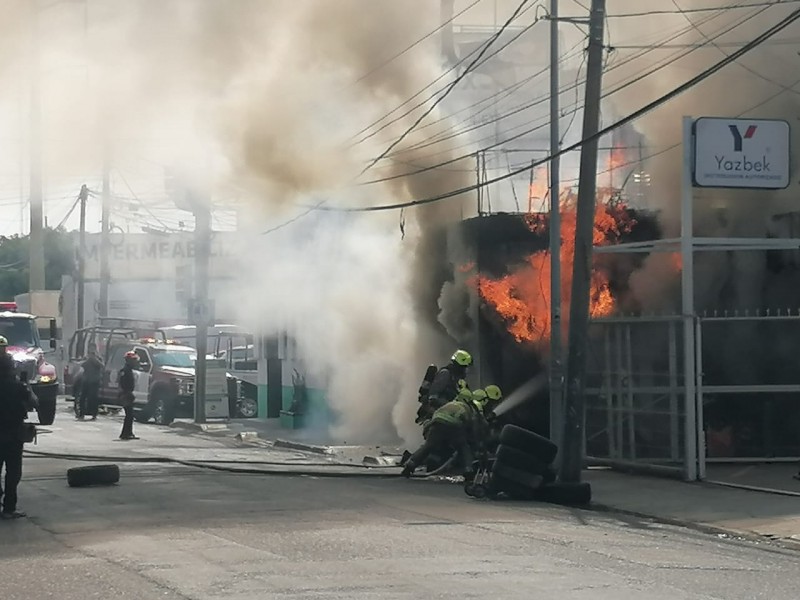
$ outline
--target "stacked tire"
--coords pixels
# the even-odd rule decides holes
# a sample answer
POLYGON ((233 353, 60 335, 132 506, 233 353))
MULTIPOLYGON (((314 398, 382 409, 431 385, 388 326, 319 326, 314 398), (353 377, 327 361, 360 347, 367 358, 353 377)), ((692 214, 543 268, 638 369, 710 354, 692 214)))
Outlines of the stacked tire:
POLYGON ((500 433, 499 443, 491 469, 491 488, 495 494, 502 493, 517 500, 536 500, 572 506, 588 505, 591 500, 591 489, 589 483, 561 483, 556 481, 556 474, 553 464, 558 452, 557 446, 550 440, 533 432, 514 425, 506 425, 500 433))

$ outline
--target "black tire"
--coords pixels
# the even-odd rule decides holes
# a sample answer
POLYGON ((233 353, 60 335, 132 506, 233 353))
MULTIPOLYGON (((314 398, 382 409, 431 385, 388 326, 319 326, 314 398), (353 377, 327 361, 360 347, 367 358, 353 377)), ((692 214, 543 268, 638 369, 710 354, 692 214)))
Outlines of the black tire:
POLYGON ((118 483, 120 478, 120 471, 118 466, 114 464, 96 465, 70 468, 67 472, 67 479, 69 487, 83 487, 105 485, 113 485, 118 483))
POLYGON ((557 446, 550 440, 533 432, 514 425, 506 425, 500 433, 500 444, 509 446, 534 456, 540 461, 545 464, 550 464, 555 460, 558 450, 557 446))
POLYGON ((151 407, 150 409, 154 420, 157 425, 169 426, 174 420, 174 406, 171 400, 162 393, 157 393, 151 401, 151 407))
POLYGON ((492 485, 495 491, 505 492, 513 497, 517 497, 521 499, 528 499, 543 483, 544 479, 542 475, 525 472, 505 465, 496 461, 492 468, 492 485))
POLYGON ((542 462, 535 456, 512 447, 504 445, 499 445, 494 457, 496 461, 510 467, 526 472, 540 475, 546 480, 555 475, 554 474, 552 467, 542 462))
POLYGON ((588 506, 591 502, 592 493, 590 484, 587 482, 578 482, 574 483, 554 483, 543 486, 534 492, 534 500, 568 506, 588 506))

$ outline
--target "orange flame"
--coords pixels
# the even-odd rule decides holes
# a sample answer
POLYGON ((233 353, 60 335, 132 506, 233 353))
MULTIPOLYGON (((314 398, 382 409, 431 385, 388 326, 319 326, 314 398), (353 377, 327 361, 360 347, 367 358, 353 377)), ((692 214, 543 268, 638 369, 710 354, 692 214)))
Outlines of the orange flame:
MULTIPOLYGON (((474 280, 482 299, 489 304, 504 321, 509 332, 520 342, 543 343, 549 341, 551 333, 550 305, 551 297, 550 286, 551 264, 548 251, 540 251, 526 258, 524 264, 498 280, 479 275, 474 280)), ((562 239, 561 254, 562 282, 562 314, 567 315, 571 293, 571 281, 575 247, 576 214, 574 193, 568 192, 561 201, 562 239)), ((634 224, 623 206, 605 201, 597 204, 593 242, 596 246, 613 243, 634 224)), ((596 268, 592 274, 591 287, 590 312, 593 317, 610 315, 614 309, 614 301, 609 285, 608 275, 604 270, 596 268)), ((533 232, 539 233, 546 224, 546 219, 541 215, 526 215, 524 219, 533 232)), ((567 325, 566 319, 562 319, 562 324, 567 325)))
POLYGON ((535 209, 543 208, 541 206, 549 194, 549 182, 548 171, 545 166, 539 166, 534 169, 531 182, 529 189, 528 206, 528 212, 533 213, 535 209))

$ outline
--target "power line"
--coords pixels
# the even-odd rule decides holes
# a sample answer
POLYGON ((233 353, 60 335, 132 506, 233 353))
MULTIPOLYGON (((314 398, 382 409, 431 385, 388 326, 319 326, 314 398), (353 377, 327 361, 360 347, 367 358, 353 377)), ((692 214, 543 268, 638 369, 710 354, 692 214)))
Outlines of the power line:
POLYGON ((75 201, 69 210, 59 223, 54 229, 58 229, 65 225, 66 221, 70 218, 76 208, 79 204, 82 196, 78 195, 75 200, 75 201))
POLYGON ((370 162, 361 172, 361 176, 378 162, 384 158, 408 136, 450 93, 475 67, 492 45, 507 29, 514 20, 519 16, 530 0, 522 0, 518 7, 511 16, 504 24, 488 41, 475 59, 467 66, 465 70, 452 81, 445 90, 408 128, 377 157, 370 162))
POLYGON ((595 140, 645 115, 707 79, 789 26, 800 18, 800 9, 798 9, 755 38, 744 47, 721 60, 671 91, 612 124, 600 130, 595 134, 567 147, 556 153, 525 167, 480 183, 427 198, 390 204, 367 207, 328 207, 320 206, 317 210, 344 212, 374 212, 399 209, 429 204, 465 194, 518 175, 549 162, 557 156, 562 156, 580 148, 585 144, 595 140))
MULTIPOLYGON (((769 7, 778 4, 791 4, 800 2, 800 0, 773 0, 744 4, 709 7, 701 7, 679 11, 687 14, 741 9, 764 6, 769 7)), ((651 11, 635 13, 607 14, 607 18, 621 18, 648 17, 656 15, 677 15, 676 11, 670 10, 655 10, 651 11)))
POLYGON ((392 62, 410 51, 417 46, 433 36, 445 27, 467 12, 478 4, 484 0, 475 0, 465 8, 452 16, 452 17, 427 34, 410 45, 397 53, 356 80, 355 84, 359 83, 392 62))
MULTIPOLYGON (((452 85, 445 86, 431 93, 424 99, 400 115, 366 135, 363 135, 376 126, 419 96, 424 92, 453 72, 474 55, 478 53, 482 55, 497 38, 497 33, 485 43, 476 47, 446 70, 430 83, 391 111, 356 133, 352 138, 362 137, 354 142, 359 145, 392 125, 400 121, 428 103, 442 93, 447 94, 452 85)), ((486 58, 488 60, 494 57, 511 43, 517 39, 518 35, 486 58)), ((538 4, 526 8, 516 16, 520 16, 538 4)), ((529 29, 532 25, 524 28, 520 34, 529 29)), ((524 5, 530 0, 523 0, 524 5)), ((476 63, 474 61, 467 70, 476 63)), ((476 66, 482 66, 482 63, 476 66)))
MULTIPOLYGON (((634 77, 601 95, 603 99, 612 96, 654 74, 660 70, 687 56, 697 49, 693 48, 681 53, 674 53, 663 62, 647 71, 641 71, 634 77)), ((370 185, 416 175, 467 159, 474 157, 476 151, 409 172, 392 175, 363 182, 359 185, 370 185)), ((541 123, 512 136, 479 149, 478 152, 484 152, 521 138, 547 126, 549 122, 545 116, 537 120, 541 123)), ((770 7, 766 7, 749 14, 716 34, 715 39, 726 34, 766 11, 770 7)), ((547 96, 543 96, 506 114, 507 116, 542 103, 547 100, 547 96)), ((575 104, 571 114, 576 114, 582 107, 575 104)), ((671 39, 684 34, 681 33, 671 39)), ((529 124, 537 121, 528 121, 529 124)), ((685 31, 690 31, 688 27, 685 31)))

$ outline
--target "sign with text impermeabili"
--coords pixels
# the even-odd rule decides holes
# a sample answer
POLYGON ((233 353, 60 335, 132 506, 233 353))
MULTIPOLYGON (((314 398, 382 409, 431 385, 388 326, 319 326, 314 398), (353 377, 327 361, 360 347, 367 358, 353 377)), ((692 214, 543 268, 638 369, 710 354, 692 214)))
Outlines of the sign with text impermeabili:
POLYGON ((782 120, 746 119, 734 119, 703 117, 694 122, 694 141, 693 180, 696 187, 767 189, 783 189, 789 186, 791 180, 790 165, 790 124, 782 120))

